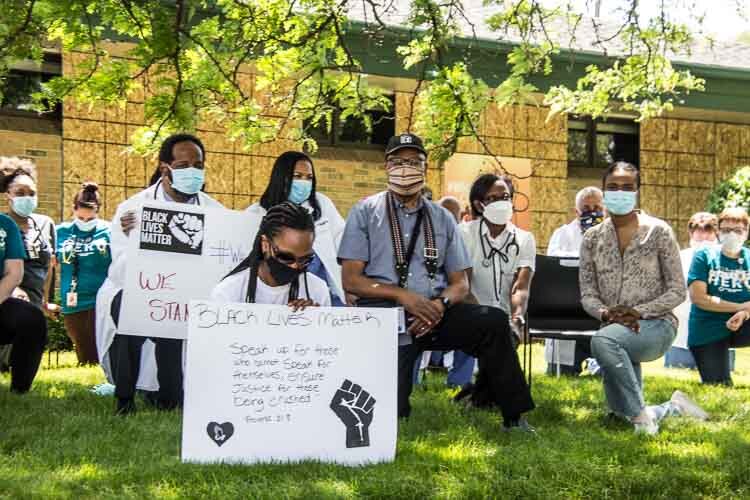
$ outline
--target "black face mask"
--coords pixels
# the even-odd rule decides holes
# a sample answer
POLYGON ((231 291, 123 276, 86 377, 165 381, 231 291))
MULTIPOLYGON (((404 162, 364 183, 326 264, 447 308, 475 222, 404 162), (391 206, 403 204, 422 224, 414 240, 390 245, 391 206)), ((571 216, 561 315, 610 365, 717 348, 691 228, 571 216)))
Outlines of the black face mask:
POLYGON ((274 256, 269 256, 265 259, 269 267, 269 271, 276 284, 280 286, 286 285, 297 279, 301 272, 301 270, 290 267, 280 262, 274 256))

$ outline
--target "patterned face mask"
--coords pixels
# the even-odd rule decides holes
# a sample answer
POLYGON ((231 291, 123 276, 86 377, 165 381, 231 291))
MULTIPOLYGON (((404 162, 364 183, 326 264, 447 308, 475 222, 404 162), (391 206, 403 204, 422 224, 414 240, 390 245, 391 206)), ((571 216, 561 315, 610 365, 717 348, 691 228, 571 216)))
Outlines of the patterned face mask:
POLYGON ((595 211, 583 211, 579 217, 579 220, 581 228, 581 232, 584 233, 589 229, 601 223, 604 219, 604 215, 602 211, 599 210, 595 211))

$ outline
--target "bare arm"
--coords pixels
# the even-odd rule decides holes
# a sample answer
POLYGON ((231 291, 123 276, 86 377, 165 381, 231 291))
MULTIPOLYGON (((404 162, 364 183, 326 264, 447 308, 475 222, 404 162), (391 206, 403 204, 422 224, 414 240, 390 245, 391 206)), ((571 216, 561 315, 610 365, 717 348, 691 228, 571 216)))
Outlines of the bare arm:
POLYGON ((522 317, 525 315, 528 303, 530 286, 533 275, 531 269, 527 267, 524 267, 519 269, 515 280, 512 287, 510 300, 511 304, 511 318, 522 317))
POLYGON ((691 282, 689 289, 690 300, 695 306, 706 311, 722 313, 734 313, 743 310, 750 309, 750 302, 738 303, 733 302, 709 295, 707 289, 707 282, 696 280, 691 282))
POLYGON ((4 266, 4 273, 0 281, 0 304, 2 304, 7 298, 11 296, 14 290, 19 286, 22 281, 24 270, 23 259, 10 259, 5 261, 4 266))

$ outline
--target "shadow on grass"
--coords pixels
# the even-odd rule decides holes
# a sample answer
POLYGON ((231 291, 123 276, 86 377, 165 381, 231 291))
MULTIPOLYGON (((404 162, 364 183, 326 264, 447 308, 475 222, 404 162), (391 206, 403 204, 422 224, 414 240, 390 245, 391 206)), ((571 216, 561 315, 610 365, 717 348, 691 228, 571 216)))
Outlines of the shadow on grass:
POLYGON ((654 403, 667 399, 675 388, 688 392, 719 418, 702 424, 684 419, 670 419, 656 438, 636 437, 629 426, 606 423, 600 379, 586 377, 577 379, 537 377, 533 388, 538 407, 529 418, 539 430, 537 437, 500 433, 501 419, 497 412, 465 410, 449 401, 453 393, 443 387, 441 379, 432 380, 425 391, 415 390, 413 418, 400 423, 397 459, 394 463, 355 468, 315 463, 244 466, 181 464, 179 457, 181 416, 176 412, 160 413, 143 407, 136 416, 123 419, 113 415, 114 399, 91 394, 88 388, 102 378, 95 369, 45 370, 31 393, 21 396, 7 393, 7 377, 0 385, 0 491, 12 498, 34 496, 82 497, 343 498, 354 496, 420 498, 436 496, 463 498, 487 497, 570 498, 597 497, 717 497, 747 494, 747 458, 750 454, 750 413, 747 390, 705 387, 690 381, 647 376, 646 393, 654 403))

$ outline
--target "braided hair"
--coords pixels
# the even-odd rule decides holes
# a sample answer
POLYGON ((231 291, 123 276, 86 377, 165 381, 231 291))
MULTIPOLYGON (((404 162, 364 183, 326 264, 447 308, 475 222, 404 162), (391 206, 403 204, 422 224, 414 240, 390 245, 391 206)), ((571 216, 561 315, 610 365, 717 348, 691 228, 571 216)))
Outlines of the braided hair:
MULTIPOLYGON (((262 220, 250 254, 235 268, 226 277, 242 272, 249 268, 250 272, 246 301, 254 304, 257 284, 258 269, 263 257, 261 241, 264 234, 269 240, 278 235, 285 229, 291 229, 314 232, 314 221, 310 213, 302 206, 287 201, 269 208, 262 220)), ((298 292, 298 280, 294 280, 290 286, 290 300, 296 299, 298 292)), ((305 272, 305 281, 307 290, 307 277, 305 272)), ((306 291, 309 299, 309 290, 306 291)))

